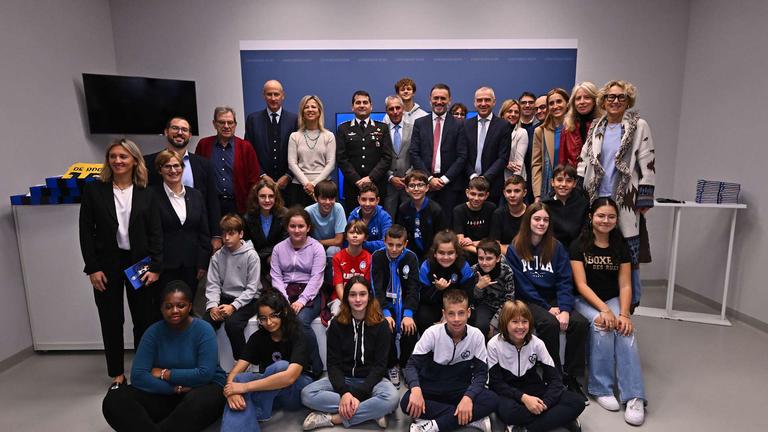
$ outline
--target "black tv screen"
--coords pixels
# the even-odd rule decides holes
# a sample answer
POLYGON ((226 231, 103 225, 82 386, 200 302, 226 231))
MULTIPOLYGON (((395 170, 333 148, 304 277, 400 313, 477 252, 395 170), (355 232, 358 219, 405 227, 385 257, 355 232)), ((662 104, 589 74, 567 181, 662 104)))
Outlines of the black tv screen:
POLYGON ((189 119, 192 135, 198 135, 195 81, 191 81, 93 74, 84 74, 83 80, 90 130, 91 134, 161 134, 168 120, 175 115, 189 119))

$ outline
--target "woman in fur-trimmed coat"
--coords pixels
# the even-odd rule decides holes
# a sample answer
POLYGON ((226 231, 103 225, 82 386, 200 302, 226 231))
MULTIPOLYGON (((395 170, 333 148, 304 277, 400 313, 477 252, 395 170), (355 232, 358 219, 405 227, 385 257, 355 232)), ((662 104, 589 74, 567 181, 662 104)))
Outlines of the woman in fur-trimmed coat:
POLYGON ((639 275, 637 273, 640 245, 640 216, 654 205, 655 171, 655 151, 649 124, 635 111, 627 111, 635 105, 636 89, 630 82, 615 80, 607 83, 600 91, 597 104, 605 110, 605 114, 594 123, 581 152, 577 169, 578 176, 583 179, 583 186, 589 197, 591 202, 600 197, 608 196, 618 203, 620 210, 619 223, 622 234, 630 248, 633 267, 633 293, 632 304, 638 304, 640 295, 639 275))

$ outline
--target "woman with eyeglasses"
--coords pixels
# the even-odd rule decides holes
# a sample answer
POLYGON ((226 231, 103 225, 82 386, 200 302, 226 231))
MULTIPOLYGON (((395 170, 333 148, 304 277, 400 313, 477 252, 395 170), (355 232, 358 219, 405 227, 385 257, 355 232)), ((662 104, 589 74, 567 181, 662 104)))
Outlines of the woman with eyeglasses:
POLYGON ((288 190, 288 201, 292 204, 300 204, 303 208, 314 203, 314 188, 321 181, 329 178, 336 166, 336 144, 334 134, 324 127, 324 110, 323 103, 317 95, 306 95, 300 100, 299 109, 298 130, 290 134, 288 146, 288 166, 294 178, 288 190))
POLYGON ((516 174, 525 179, 527 175, 524 162, 525 156, 529 145, 527 131, 521 127, 521 103, 514 99, 507 99, 502 104, 499 113, 499 117, 504 118, 513 125, 513 131, 511 137, 511 145, 510 158, 506 166, 505 173, 505 180, 511 176, 516 174))
POLYGON ((258 422, 268 420, 276 409, 296 410, 302 408, 301 397, 301 390, 313 381, 307 337, 300 328, 295 314, 282 294, 274 290, 266 290, 259 299, 257 316, 260 326, 259 330, 250 337, 242 355, 228 375, 224 393, 227 399, 222 422, 221 431, 260 431, 258 422), (258 365, 260 373, 245 372, 252 365, 258 365))
POLYGON ((182 159, 177 153, 164 149, 156 155, 154 169, 158 171, 163 181, 153 187, 160 214, 163 233, 163 268, 159 282, 160 289, 172 280, 182 280, 190 287, 194 299, 198 282, 206 273, 211 254, 211 243, 206 206, 201 191, 182 185, 184 166, 182 159))
POLYGON ((647 122, 640 118, 639 112, 628 110, 635 105, 637 94, 635 86, 629 82, 621 80, 613 80, 604 85, 598 95, 597 104, 606 111, 593 125, 581 151, 577 174, 583 181, 583 187, 592 202, 601 197, 610 197, 619 205, 619 228, 630 249, 632 266, 632 305, 637 305, 640 299, 641 288, 638 270, 641 246, 640 219, 654 204, 655 174, 655 150, 650 128, 647 122))
POLYGON ((560 151, 561 139, 563 131, 563 124, 567 110, 568 93, 563 88, 553 88, 546 95, 548 111, 542 124, 535 129, 532 153, 531 169, 533 194, 535 199, 539 201, 548 198, 552 191, 551 181, 554 168, 560 163, 558 159, 560 151))
POLYGON ((135 355, 131 373, 132 384, 109 391, 103 401, 102 410, 106 421, 115 431, 201 431, 221 417, 225 401, 222 391, 225 381, 225 372, 218 366, 218 355, 215 332, 207 322, 192 316, 192 304, 191 289, 182 281, 172 281, 163 288, 160 309, 164 319, 151 325, 142 338, 135 355))
POLYGON ((468 108, 462 103, 459 102, 452 104, 449 110, 450 114, 457 120, 464 121, 468 112, 468 108))
POLYGON ((153 192, 146 188, 148 175, 144 160, 138 147, 134 142, 126 139, 117 139, 108 146, 105 153, 105 161, 98 181, 86 183, 82 196, 79 219, 79 233, 81 250, 85 265, 84 269, 94 290, 94 295, 99 314, 108 374, 113 380, 111 385, 114 389, 127 383, 124 373, 123 339, 124 298, 127 294, 133 326, 134 346, 138 346, 144 332, 157 319, 157 309, 154 303, 154 285, 162 269, 163 247, 163 236, 160 218, 153 192), (142 286, 135 290, 123 271, 147 257, 149 257, 148 271, 141 276, 142 286))
POLYGON ((561 140, 560 151, 558 158, 560 164, 576 167, 581 150, 586 139, 586 136, 594 119, 602 116, 602 108, 597 105, 597 100, 598 90, 595 84, 587 81, 576 84, 573 89, 568 104, 568 108, 563 125, 564 129, 561 140))

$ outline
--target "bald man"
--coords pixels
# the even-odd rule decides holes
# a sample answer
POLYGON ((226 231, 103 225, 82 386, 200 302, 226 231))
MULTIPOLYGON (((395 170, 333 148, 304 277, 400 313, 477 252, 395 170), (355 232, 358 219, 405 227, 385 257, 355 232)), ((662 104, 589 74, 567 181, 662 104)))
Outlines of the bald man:
POLYGON ((265 109, 248 115, 246 121, 245 140, 252 144, 257 154, 262 178, 268 178, 278 183, 279 187, 284 190, 292 179, 288 168, 287 155, 288 142, 290 134, 297 130, 298 116, 283 109, 285 94, 282 84, 276 80, 268 80, 263 87, 263 95, 266 105, 265 109))

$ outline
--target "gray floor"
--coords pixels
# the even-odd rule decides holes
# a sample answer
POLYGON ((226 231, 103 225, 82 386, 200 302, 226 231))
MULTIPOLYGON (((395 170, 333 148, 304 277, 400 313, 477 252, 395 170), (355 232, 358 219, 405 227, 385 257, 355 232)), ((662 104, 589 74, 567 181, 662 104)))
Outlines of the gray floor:
MULTIPOLYGON (((768 362, 768 334, 737 322, 732 328, 640 317, 636 320, 649 406, 643 431, 768 431, 768 415, 761 410, 767 406, 768 373, 765 366, 768 362)), ((110 430, 101 415, 100 404, 109 382, 106 377, 103 356, 97 352, 36 354, 0 375, 0 431, 106 431, 110 430)), ((580 417, 584 431, 628 430, 635 429, 624 422, 622 413, 607 412, 593 402, 580 417)), ((277 412, 271 421, 262 425, 264 431, 299 431, 305 412, 293 413, 277 412)), ((663 306, 664 292, 662 287, 648 287, 643 302, 646 306, 663 306)), ((681 295, 677 295, 675 308, 708 312, 705 307, 681 295)), ((389 430, 406 431, 410 422, 399 412, 391 417, 389 430)), ((504 431, 499 423, 494 423, 494 431, 504 431)), ((374 424, 361 429, 379 430, 374 424)), ((218 430, 218 425, 213 425, 208 431, 218 430)))

